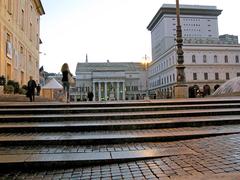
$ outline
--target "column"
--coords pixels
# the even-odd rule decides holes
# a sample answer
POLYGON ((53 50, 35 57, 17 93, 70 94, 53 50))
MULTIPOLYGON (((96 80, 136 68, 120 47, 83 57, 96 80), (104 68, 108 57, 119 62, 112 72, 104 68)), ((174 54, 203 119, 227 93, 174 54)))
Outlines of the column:
POLYGON ((123 83, 123 100, 125 100, 125 82, 121 82, 123 83))
POLYGON ((119 82, 117 82, 117 100, 119 100, 119 82))
POLYGON ((104 86, 105 94, 105 98, 104 98, 106 102, 107 100, 107 82, 104 82, 104 84, 105 88, 104 86))
POLYGON ((101 82, 98 82, 98 91, 99 101, 101 101, 101 82))
POLYGON ((97 100, 95 98, 96 94, 95 89, 95 82, 93 82, 93 93, 94 97, 93 95, 93 101, 97 100))

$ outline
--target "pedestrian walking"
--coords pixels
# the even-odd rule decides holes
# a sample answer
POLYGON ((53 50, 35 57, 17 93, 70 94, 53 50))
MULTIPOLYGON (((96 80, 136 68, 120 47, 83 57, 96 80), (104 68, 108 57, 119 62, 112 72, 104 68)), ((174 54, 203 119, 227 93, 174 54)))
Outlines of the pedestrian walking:
POLYGON ((28 98, 29 96, 30 102, 35 101, 35 92, 36 84, 35 79, 34 81, 32 76, 30 76, 30 80, 28 82, 27 92, 27 96, 28 98))
POLYGON ((37 90, 37 96, 40 96, 41 87, 39 83, 36 88, 37 90))
POLYGON ((88 93, 88 100, 91 101, 92 101, 94 96, 92 91, 91 91, 89 92, 88 93))
POLYGON ((73 76, 69 69, 69 67, 67 63, 64 63, 62 66, 61 70, 62 74, 62 81, 64 90, 64 94, 67 96, 67 100, 68 104, 70 102, 69 91, 70 84, 69 83, 70 78, 73 76))

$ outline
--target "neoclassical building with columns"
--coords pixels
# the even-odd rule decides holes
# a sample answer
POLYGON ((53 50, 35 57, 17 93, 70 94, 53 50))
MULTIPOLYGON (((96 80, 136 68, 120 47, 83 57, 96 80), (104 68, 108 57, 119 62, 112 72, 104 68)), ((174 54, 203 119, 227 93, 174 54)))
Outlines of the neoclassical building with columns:
POLYGON ((88 92, 93 92, 94 95, 93 100, 98 101, 132 100, 143 99, 146 94, 147 86, 147 77, 146 70, 143 64, 139 63, 129 62, 108 62, 102 63, 91 63, 87 62, 83 63, 78 63, 76 69, 76 87, 71 89, 71 99, 75 101, 86 101, 88 92))

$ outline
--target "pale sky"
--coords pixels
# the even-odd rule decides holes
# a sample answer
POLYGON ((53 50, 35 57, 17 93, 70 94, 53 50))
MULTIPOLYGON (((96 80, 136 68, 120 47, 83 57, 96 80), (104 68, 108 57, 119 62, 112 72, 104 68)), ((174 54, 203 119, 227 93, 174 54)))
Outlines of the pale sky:
MULTIPOLYGON (((176 0, 41 0, 46 14, 41 17, 41 27, 40 32, 42 43, 40 50, 40 66, 44 66, 45 71, 57 73, 60 71, 62 64, 66 62, 69 64, 71 72, 75 75, 76 66, 78 62, 85 62, 86 53, 88 56, 88 62, 105 62, 108 60, 111 62, 140 62, 144 55, 151 57, 151 34, 146 28, 163 3, 164 4, 174 4, 176 0)), ((218 6, 217 8, 223 10, 218 19, 219 24, 219 34, 231 34, 240 36, 240 25, 239 14, 240 0, 179 0, 181 4, 210 5, 218 6)))

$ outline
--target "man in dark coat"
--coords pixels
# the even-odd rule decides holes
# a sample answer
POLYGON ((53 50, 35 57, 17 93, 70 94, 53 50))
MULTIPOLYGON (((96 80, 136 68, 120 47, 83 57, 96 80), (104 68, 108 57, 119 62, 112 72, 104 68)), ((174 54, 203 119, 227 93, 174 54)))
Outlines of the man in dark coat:
POLYGON ((35 101, 35 89, 37 85, 36 84, 35 80, 33 80, 32 76, 30 76, 30 80, 28 82, 28 86, 27 95, 30 99, 30 102, 35 101))

